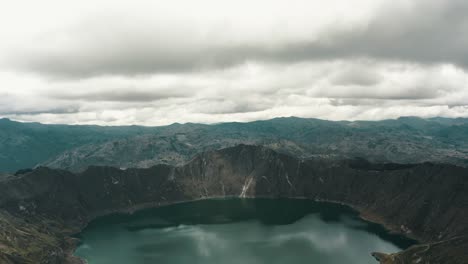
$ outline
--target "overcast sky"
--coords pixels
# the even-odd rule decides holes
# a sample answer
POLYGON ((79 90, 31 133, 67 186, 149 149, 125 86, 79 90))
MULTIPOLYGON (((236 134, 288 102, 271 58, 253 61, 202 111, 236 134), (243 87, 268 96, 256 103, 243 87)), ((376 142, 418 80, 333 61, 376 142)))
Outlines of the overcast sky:
POLYGON ((177 122, 200 122, 247 121, 284 116, 312 117, 335 120, 375 120, 409 115, 425 117, 468 117, 468 0, 243 0, 227 1, 221 0, 85 1, 34 1, 16 0, 1 2, 0 15, 0 116, 22 121, 50 123, 120 125, 128 124, 161 125, 177 122))

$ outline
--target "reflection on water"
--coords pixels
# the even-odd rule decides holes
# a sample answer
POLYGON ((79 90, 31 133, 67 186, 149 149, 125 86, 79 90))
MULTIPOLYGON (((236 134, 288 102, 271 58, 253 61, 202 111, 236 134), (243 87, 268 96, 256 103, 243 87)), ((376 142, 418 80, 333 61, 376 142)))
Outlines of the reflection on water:
POLYGON ((140 212, 130 216, 117 215, 101 218, 91 223, 80 235, 82 242, 75 254, 84 258, 91 264, 151 264, 156 263, 169 264, 196 263, 211 264, 252 264, 263 263, 267 264, 286 263, 296 264, 305 263, 326 264, 343 263, 377 263, 370 255, 371 251, 388 252, 397 252, 413 243, 409 239, 386 233, 382 227, 360 220, 355 212, 346 207, 328 203, 320 203, 304 200, 280 199, 226 199, 222 200, 208 200, 179 204, 140 212))

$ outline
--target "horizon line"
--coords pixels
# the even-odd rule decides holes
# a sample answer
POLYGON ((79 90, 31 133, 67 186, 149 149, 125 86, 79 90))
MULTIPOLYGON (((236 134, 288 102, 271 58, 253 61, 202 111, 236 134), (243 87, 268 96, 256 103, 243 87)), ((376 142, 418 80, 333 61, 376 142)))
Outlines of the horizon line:
POLYGON ((174 125, 188 125, 192 124, 199 125, 208 125, 206 126, 214 125, 234 123, 245 124, 257 122, 268 121, 279 119, 293 119, 314 120, 330 122, 336 123, 345 122, 351 123, 356 122, 377 122, 397 120, 407 118, 411 118, 423 120, 440 119, 448 119, 453 120, 464 119, 468 119, 468 117, 451 117, 437 116, 429 117, 413 116, 399 116, 394 118, 372 119, 363 119, 353 120, 341 119, 339 120, 325 119, 314 117, 286 116, 282 116, 274 117, 266 119, 261 119, 246 121, 229 121, 208 123, 200 122, 174 122, 169 124, 163 125, 144 125, 136 124, 114 125, 110 125, 94 123, 89 124, 81 123, 83 124, 77 123, 73 124, 67 123, 45 123, 33 121, 19 120, 8 117, 4 117, 0 116, 0 121, 7 121, 19 123, 24 124, 32 124, 66 126, 86 126, 109 127, 146 127, 150 128, 155 127, 166 127, 174 125))

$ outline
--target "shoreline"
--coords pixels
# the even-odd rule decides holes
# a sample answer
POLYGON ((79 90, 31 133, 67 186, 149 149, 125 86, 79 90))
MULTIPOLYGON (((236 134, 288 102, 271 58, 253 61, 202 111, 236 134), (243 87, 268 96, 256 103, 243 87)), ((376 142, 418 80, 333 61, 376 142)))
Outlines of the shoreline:
MULTIPOLYGON (((395 225, 387 222, 377 214, 363 208, 347 203, 334 200, 318 199, 314 199, 306 197, 284 197, 262 196, 247 196, 243 197, 235 196, 212 196, 208 197, 205 197, 187 200, 168 202, 149 202, 117 210, 109 210, 103 213, 94 215, 90 217, 86 224, 79 228, 79 231, 72 234, 66 237, 69 242, 68 247, 63 250, 66 252, 64 264, 88 264, 87 260, 77 256, 74 254, 80 242, 79 238, 73 237, 83 231, 91 222, 99 218, 114 215, 132 215, 140 211, 159 208, 173 205, 207 200, 238 199, 281 199, 304 200, 309 200, 313 202, 335 204, 345 206, 355 211, 360 219, 364 221, 382 226, 385 230, 391 234, 397 234, 416 241, 415 246, 425 243, 422 240, 414 236, 404 232, 395 225)), ((401 249, 403 250, 394 253, 395 255, 407 249, 401 249)), ((369 256, 372 257, 373 252, 369 252, 369 256)))
MULTIPOLYGON (((415 240, 402 244, 401 251, 381 258, 385 264, 429 262, 434 263, 468 263, 466 249, 468 238, 466 200, 468 191, 467 176, 468 169, 450 165, 425 163, 408 168, 374 171, 370 165, 358 170, 345 161, 315 160, 302 160, 275 152, 267 148, 256 146, 239 145, 234 147, 202 154, 185 165, 177 168, 169 166, 158 167, 148 170, 135 169, 124 171, 109 167, 93 167, 80 174, 46 168, 39 168, 12 181, 0 182, 8 190, 0 203, 7 213, 19 218, 10 229, 23 245, 32 246, 23 249, 19 245, 12 245, 12 252, 18 255, 0 253, 3 258, 25 260, 18 263, 79 263, 73 255, 78 244, 65 241, 75 241, 71 237, 79 238, 79 232, 85 228, 96 218, 112 214, 132 214, 141 210, 179 203, 208 199, 247 198, 278 198, 307 199, 312 201, 333 203, 346 206, 354 212, 352 216, 377 225, 373 229, 392 234, 398 234, 419 241, 422 245, 409 247, 415 240), (20 225, 30 217, 39 223, 24 224, 48 238, 52 245, 43 243, 36 235, 18 232, 15 225, 20 225), (455 237, 463 238, 450 240, 455 237)), ((3 234, 3 241, 9 239, 3 234)), ((8 261, 12 264, 19 261, 8 261)))

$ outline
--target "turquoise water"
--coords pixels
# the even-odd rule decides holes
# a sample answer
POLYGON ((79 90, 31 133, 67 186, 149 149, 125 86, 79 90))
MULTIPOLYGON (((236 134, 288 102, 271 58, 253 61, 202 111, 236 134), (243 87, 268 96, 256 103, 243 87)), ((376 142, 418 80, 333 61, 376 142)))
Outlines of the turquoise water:
POLYGON ((279 263, 296 264, 307 263, 322 264, 354 263, 358 264, 377 263, 369 254, 373 251, 392 253, 407 247, 414 242, 400 236, 388 234, 381 226, 363 221, 358 216, 356 212, 347 207, 328 203, 321 203, 305 200, 283 199, 220 199, 189 202, 142 211, 132 215, 115 215, 104 217, 92 222, 79 236, 83 241, 74 253, 87 260, 89 264, 180 264, 184 263, 197 264, 274 264, 279 263))

